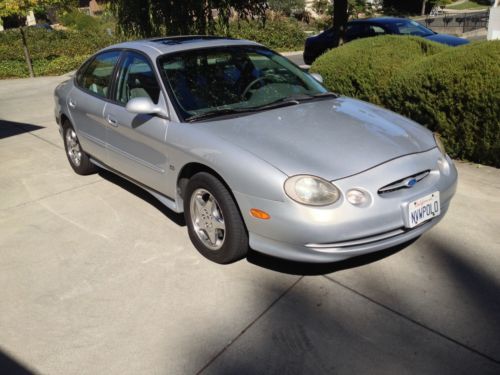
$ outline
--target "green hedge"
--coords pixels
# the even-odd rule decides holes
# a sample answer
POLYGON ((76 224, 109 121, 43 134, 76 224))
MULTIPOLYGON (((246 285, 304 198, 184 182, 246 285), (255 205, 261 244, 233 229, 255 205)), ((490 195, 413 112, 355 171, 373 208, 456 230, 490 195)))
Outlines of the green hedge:
POLYGON ((304 46, 306 35, 302 28, 301 24, 295 19, 282 18, 266 22, 264 27, 261 22, 253 21, 245 21, 235 22, 230 24, 229 33, 231 37, 245 39, 254 41, 261 43, 270 48, 280 51, 293 51, 302 50, 304 46))
MULTIPOLYGON (((60 75, 77 68, 87 57, 104 47, 120 41, 120 37, 111 37, 101 30, 88 30, 48 31, 43 29, 33 28, 26 29, 27 41, 32 59, 35 75, 60 75)), ((238 38, 253 40, 262 43, 271 48, 282 51, 298 50, 302 49, 306 36, 299 22, 292 19, 278 19, 266 23, 264 28, 258 21, 244 21, 232 23, 229 30, 230 36, 238 38)), ((16 29, 0 32, 0 79, 25 77, 29 76, 23 52, 20 31, 16 29)), ((78 26, 79 19, 73 22, 78 26)), ((70 13, 67 17, 73 19, 70 13)))
POLYGON ((488 42, 484 41, 457 48, 450 48, 442 53, 427 59, 415 66, 408 66, 396 76, 384 97, 384 102, 388 108, 411 118, 443 136, 449 153, 454 157, 500 167, 500 41, 488 42))
MULTIPOLYGON (((106 35, 87 32, 67 31, 51 31, 35 28, 27 28, 26 37, 33 64, 35 75, 60 75, 77 68, 86 58, 100 49, 111 44, 118 42, 117 38, 106 35)), ((24 56, 20 31, 16 29, 0 32, 0 79, 4 78, 25 77, 29 76, 24 56)))
POLYGON ((458 47, 448 47, 434 44, 418 38, 392 37, 370 38, 352 42, 326 53, 313 64, 311 71, 320 73, 325 79, 326 86, 333 91, 382 105, 389 109, 406 116, 441 134, 450 156, 500 167, 500 63, 500 41, 480 42, 458 47))
POLYGON ((386 90, 392 78, 406 65, 415 63, 424 57, 436 54, 448 48, 444 45, 428 41, 422 38, 390 35, 379 37, 360 39, 347 44, 340 48, 334 49, 321 56, 316 60, 311 68, 311 72, 318 72, 323 76, 325 85, 333 91, 338 92, 344 95, 354 97, 377 104, 382 104, 381 94, 386 90))

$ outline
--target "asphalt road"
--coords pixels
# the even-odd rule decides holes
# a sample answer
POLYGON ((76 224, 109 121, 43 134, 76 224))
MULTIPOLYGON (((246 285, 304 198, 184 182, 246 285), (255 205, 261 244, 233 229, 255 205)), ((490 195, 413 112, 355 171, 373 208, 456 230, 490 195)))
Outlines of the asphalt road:
POLYGON ((182 218, 159 205, 151 196, 130 184, 105 172, 87 177, 76 176, 69 167, 53 116, 52 90, 61 77, 0 81, 0 296, 0 373, 85 374, 282 374, 500 374, 500 170, 459 162, 460 177, 457 194, 447 216, 439 225, 407 247, 347 262, 320 266, 290 263, 253 254, 248 259, 228 266, 215 265, 201 257, 191 245, 182 218))

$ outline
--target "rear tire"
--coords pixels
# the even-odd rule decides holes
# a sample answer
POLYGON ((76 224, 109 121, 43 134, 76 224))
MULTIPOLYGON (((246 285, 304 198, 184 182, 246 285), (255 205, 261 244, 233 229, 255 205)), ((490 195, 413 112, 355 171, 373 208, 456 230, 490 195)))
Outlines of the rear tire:
POLYGON ((207 172, 201 172, 194 175, 188 182, 184 196, 184 213, 190 238, 193 244, 200 253, 209 260, 221 264, 227 264, 240 260, 246 256, 249 248, 248 235, 238 208, 231 194, 221 181, 207 172))
POLYGON ((63 127, 63 136, 66 155, 71 166, 76 173, 80 175, 88 175, 97 172, 97 167, 91 162, 89 157, 83 150, 81 146, 78 138, 76 132, 69 122, 66 121, 63 127))

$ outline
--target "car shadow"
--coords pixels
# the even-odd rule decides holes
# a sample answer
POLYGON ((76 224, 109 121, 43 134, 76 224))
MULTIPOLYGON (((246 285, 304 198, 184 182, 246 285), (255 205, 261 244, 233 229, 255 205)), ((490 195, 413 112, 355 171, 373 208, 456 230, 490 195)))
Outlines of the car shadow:
POLYGON ((8 138, 9 137, 38 130, 45 128, 37 125, 16 122, 0 119, 0 139, 8 138))
MULTIPOLYGON (((293 275, 323 275, 347 269, 354 268, 369 264, 383 259, 403 250, 419 238, 417 238, 397 246, 387 249, 337 262, 327 263, 308 263, 291 261, 266 255, 250 249, 246 259, 250 263, 257 266, 281 273, 293 275)), ((182 227, 186 226, 184 215, 176 213, 162 204, 159 200, 140 187, 120 176, 112 172, 99 168, 98 174, 104 179, 120 187, 151 205, 157 209, 173 222, 182 227)))
POLYGON ((15 375, 34 375, 34 373, 9 355, 0 349, 0 373, 4 374, 15 375))
POLYGON ((148 203, 157 209, 173 222, 179 226, 183 227, 187 225, 186 224, 184 219, 184 215, 176 213, 165 206, 157 199, 150 194, 145 190, 131 182, 109 171, 100 168, 98 172, 99 175, 106 180, 120 187, 146 202, 148 203))
POLYGON ((403 250, 417 240, 419 237, 416 238, 399 245, 383 250, 359 256, 336 262, 326 263, 308 263, 291 261, 273 257, 251 250, 247 257, 247 261, 251 264, 277 272, 293 275, 301 275, 312 276, 328 274, 347 269, 359 267, 378 261, 393 255, 403 250))
MULTIPOLYGON (((239 334, 221 345, 219 338, 220 327, 212 337, 208 336, 192 344, 190 356, 204 363, 196 374, 247 374, 268 373, 307 374, 369 373, 466 374, 475 373, 498 374, 500 359, 495 351, 500 341, 499 305, 500 301, 500 284, 495 276, 483 270, 454 245, 443 240, 435 241, 426 236, 427 246, 412 247, 418 254, 413 270, 422 277, 433 277, 427 272, 436 272, 419 266, 422 257, 431 257, 444 282, 455 284, 458 311, 451 310, 446 314, 437 314, 435 305, 444 289, 438 286, 420 292, 406 293, 405 275, 402 271, 393 287, 387 288, 386 274, 378 272, 360 274, 360 280, 368 281, 372 289, 385 290, 390 302, 372 297, 364 287, 338 284, 329 278, 300 278, 277 298, 271 301, 268 294, 257 291, 255 295, 256 306, 270 306, 241 330, 239 334), (220 349, 207 359, 207 348, 216 348, 220 349), (466 334, 462 337, 456 333, 457 326, 466 334), (325 284, 324 280, 333 281, 332 285, 325 284)), ((364 265, 403 250, 409 243, 394 248, 330 265, 307 265, 283 261, 271 262, 270 257, 258 256, 268 269, 274 264, 277 271, 299 274, 316 274, 364 265)), ((264 280, 265 290, 276 288, 273 280, 264 280)))

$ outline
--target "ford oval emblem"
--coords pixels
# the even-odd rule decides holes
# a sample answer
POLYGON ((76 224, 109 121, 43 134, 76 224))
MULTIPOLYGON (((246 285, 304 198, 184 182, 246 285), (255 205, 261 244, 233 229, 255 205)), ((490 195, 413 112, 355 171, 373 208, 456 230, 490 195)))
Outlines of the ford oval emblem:
POLYGON ((409 188, 413 187, 417 182, 418 181, 414 178, 411 178, 406 181, 406 186, 409 188))

